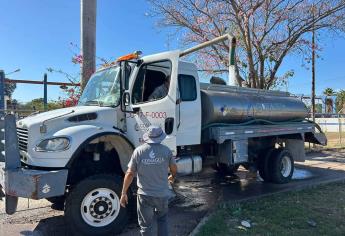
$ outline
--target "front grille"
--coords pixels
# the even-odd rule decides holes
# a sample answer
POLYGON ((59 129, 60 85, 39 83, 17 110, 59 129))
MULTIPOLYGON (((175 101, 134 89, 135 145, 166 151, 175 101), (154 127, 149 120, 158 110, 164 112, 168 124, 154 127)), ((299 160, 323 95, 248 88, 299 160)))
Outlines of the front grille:
POLYGON ((28 130, 24 128, 17 128, 17 132, 19 147, 20 150, 27 152, 28 138, 28 130))

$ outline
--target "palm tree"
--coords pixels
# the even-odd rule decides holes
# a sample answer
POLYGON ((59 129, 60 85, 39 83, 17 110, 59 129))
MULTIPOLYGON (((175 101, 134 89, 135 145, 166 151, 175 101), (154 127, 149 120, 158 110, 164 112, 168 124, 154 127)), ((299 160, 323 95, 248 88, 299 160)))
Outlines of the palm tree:
POLYGON ((333 89, 331 88, 326 88, 323 92, 324 95, 326 95, 325 102, 325 113, 333 113, 333 100, 332 98, 328 98, 329 96, 333 96, 335 93, 333 89))

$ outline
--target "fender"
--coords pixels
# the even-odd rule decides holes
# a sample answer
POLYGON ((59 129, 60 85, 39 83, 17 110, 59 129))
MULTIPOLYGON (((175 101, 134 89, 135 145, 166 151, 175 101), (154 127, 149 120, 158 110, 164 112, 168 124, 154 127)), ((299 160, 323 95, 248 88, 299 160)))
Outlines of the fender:
MULTIPOLYGON (((131 148, 134 146, 128 139, 123 132, 118 129, 114 127, 105 126, 101 124, 84 124, 82 125, 67 127, 58 131, 46 134, 42 139, 50 138, 55 137, 69 137, 71 140, 69 148, 63 151, 49 152, 40 152, 35 150, 34 148, 29 150, 28 161, 27 165, 29 165, 59 168, 65 168, 67 164, 71 163, 71 159, 75 158, 76 153, 81 150, 81 146, 85 145, 85 142, 90 142, 90 139, 96 138, 98 136, 102 136, 106 134, 117 135, 120 137, 124 144, 131 148)), ((40 140, 39 140, 33 145, 37 145, 40 140)))
POLYGON ((136 148, 135 147, 132 142, 128 139, 122 131, 114 127, 112 128, 115 130, 111 131, 106 131, 100 132, 91 136, 84 141, 73 154, 72 156, 66 165, 66 168, 70 168, 72 164, 79 155, 84 148, 93 140, 100 137, 109 135, 113 136, 117 136, 122 138, 132 149, 131 151, 132 151, 136 148))

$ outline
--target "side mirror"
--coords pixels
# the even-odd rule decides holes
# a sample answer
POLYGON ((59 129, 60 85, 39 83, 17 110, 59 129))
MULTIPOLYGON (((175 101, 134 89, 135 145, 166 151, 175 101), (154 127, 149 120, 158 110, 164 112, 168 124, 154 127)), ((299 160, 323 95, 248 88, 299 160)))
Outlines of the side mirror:
POLYGON ((130 93, 128 92, 124 92, 122 96, 122 100, 121 102, 124 107, 121 108, 123 112, 137 113, 141 110, 140 109, 139 107, 133 108, 130 107, 130 93))

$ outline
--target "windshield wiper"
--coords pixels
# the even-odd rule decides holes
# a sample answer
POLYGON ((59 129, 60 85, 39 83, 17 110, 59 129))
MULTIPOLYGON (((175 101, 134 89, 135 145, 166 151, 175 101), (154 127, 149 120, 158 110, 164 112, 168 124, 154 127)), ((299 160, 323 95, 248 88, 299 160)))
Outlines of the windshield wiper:
POLYGON ((103 106, 103 102, 102 102, 98 100, 90 100, 88 101, 87 101, 83 104, 86 105, 94 105, 103 106))

